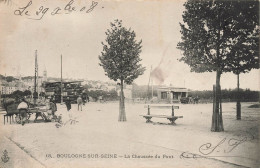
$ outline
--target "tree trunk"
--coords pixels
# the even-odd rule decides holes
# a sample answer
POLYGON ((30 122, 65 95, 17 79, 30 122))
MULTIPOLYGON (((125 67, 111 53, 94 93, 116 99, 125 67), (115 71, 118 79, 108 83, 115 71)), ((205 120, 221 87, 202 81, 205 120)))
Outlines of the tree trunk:
POLYGON ((222 112, 221 99, 221 92, 220 83, 221 71, 217 70, 216 77, 216 86, 214 86, 214 96, 213 101, 214 99, 213 105, 213 109, 212 122, 211 131, 214 132, 219 132, 224 131, 222 116, 222 112))
POLYGON ((237 120, 241 120, 241 107, 240 98, 239 83, 239 74, 237 74, 237 102, 236 106, 237 114, 237 120))
POLYGON ((121 88, 120 94, 119 109, 119 116, 118 121, 126 121, 125 105, 124 100, 123 84, 123 80, 121 80, 120 88, 121 88))

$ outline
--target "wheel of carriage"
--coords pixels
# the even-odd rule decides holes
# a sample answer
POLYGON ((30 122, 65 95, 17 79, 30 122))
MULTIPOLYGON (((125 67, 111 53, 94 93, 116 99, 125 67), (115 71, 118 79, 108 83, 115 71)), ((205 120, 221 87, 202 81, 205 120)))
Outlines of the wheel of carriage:
POLYGON ((27 113, 27 122, 29 122, 29 119, 31 115, 31 113, 27 113))
POLYGON ((21 122, 21 118, 20 114, 16 114, 15 119, 16 123, 20 124, 21 122))
POLYGON ((19 113, 16 115, 15 120, 18 124, 20 124, 24 125, 26 123, 24 122, 29 122, 29 120, 28 120, 30 116, 30 115, 27 110, 28 109, 19 109, 19 113))

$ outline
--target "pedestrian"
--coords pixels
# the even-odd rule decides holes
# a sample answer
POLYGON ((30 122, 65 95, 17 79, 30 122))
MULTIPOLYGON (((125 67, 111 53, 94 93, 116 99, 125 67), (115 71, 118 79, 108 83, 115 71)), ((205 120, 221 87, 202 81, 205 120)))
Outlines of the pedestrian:
POLYGON ((192 104, 193 100, 194 99, 190 96, 188 97, 189 99, 188 104, 192 104))
POLYGON ((55 114, 54 114, 57 110, 57 105, 55 99, 55 97, 52 97, 50 100, 50 104, 52 112, 53 117, 55 114))
POLYGON ((71 102, 69 97, 68 96, 65 102, 67 109, 68 113, 71 109, 71 102))
POLYGON ((82 112, 82 107, 83 101, 80 95, 79 95, 77 99, 78 108, 78 112, 80 107, 82 112))
POLYGON ((71 109, 71 102, 69 97, 68 96, 65 102, 67 109, 69 118, 71 119, 72 117, 72 115, 70 111, 71 109))
POLYGON ((53 121, 54 120, 58 119, 57 118, 57 115, 56 117, 55 113, 57 110, 57 106, 55 104, 55 102, 54 104, 51 100, 50 103, 50 108, 53 121))
POLYGON ((47 100, 46 98, 46 111, 41 112, 42 118, 43 118, 45 122, 51 122, 51 118, 53 117, 51 117, 54 110, 53 109, 54 105, 51 101, 51 97, 50 96, 47 100))

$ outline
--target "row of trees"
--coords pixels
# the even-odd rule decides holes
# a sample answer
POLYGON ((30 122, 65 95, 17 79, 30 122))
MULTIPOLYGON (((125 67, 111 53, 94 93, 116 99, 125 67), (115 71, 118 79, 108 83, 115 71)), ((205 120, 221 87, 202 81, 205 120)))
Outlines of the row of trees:
MULTIPOLYGON (((242 73, 248 72, 253 68, 259 68, 259 3, 257 0, 245 1, 225 1, 217 0, 197 1, 189 0, 184 4, 185 10, 182 16, 183 18, 183 23, 180 23, 181 29, 182 39, 177 48, 181 50, 183 54, 182 58, 180 60, 189 65, 192 71, 200 73, 205 72, 216 72, 216 90, 212 121, 212 131, 224 131, 222 116, 221 101, 221 93, 220 82, 221 74, 227 72, 232 72, 238 75, 238 92, 239 90, 239 74, 242 73)), ((237 119, 240 119, 241 113, 239 104, 241 103, 238 101, 237 119)))
MULTIPOLYGON (((242 90, 244 89, 240 89, 240 100, 244 102, 254 102, 259 101, 259 92, 257 91, 252 91, 248 89, 242 90)), ((235 89, 231 90, 230 88, 229 90, 225 89, 226 90, 221 90, 221 98, 225 100, 223 101, 231 101, 233 102, 237 100, 237 90, 235 89)), ((213 99, 213 92, 212 90, 210 91, 191 91, 189 94, 190 96, 195 97, 197 96, 202 99, 211 100, 213 99)))
POLYGON ((32 95, 32 92, 29 90, 22 91, 18 90, 15 91, 11 94, 6 95, 8 94, 4 94, 3 93, 2 98, 9 97, 13 98, 17 97, 21 97, 28 96, 32 95))

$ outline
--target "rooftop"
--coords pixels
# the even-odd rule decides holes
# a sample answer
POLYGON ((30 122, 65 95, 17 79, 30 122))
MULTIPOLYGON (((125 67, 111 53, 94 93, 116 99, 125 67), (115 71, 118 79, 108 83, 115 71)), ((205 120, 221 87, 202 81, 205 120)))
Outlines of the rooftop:
POLYGON ((160 87, 157 89, 163 91, 167 91, 182 92, 188 92, 190 91, 186 88, 180 87, 176 87, 168 86, 170 87, 164 86, 160 87))

